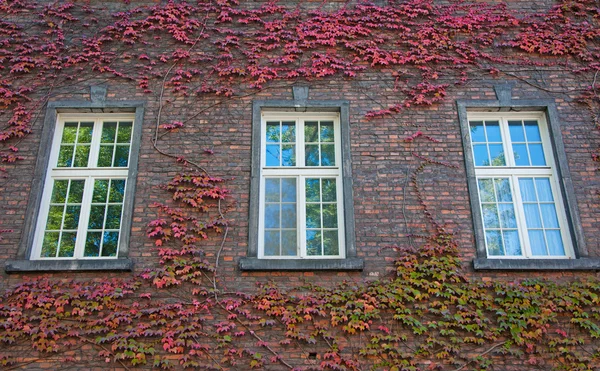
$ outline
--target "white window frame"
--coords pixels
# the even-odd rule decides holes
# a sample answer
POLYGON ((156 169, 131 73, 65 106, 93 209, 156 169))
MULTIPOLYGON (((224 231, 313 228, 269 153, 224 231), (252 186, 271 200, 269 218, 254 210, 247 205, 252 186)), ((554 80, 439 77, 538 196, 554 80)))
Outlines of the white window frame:
POLYGON ((127 183, 132 160, 133 137, 136 124, 134 114, 123 114, 62 113, 58 114, 50 151, 49 159, 39 212, 36 225, 30 260, 71 260, 118 259, 123 231, 123 219, 125 211, 125 203, 127 198, 132 197, 127 192, 127 183), (128 163, 128 167, 73 167, 65 168, 56 166, 58 159, 62 135, 65 123, 69 121, 85 121, 94 123, 88 163, 97 163, 101 138, 102 121, 129 121, 133 123, 132 127, 128 163), (85 242, 91 206, 95 179, 125 179, 125 191, 121 216, 121 223, 116 255, 112 257, 105 256, 91 257, 83 257, 85 242), (50 206, 50 202, 54 180, 80 180, 85 179, 84 191, 82 199, 80 215, 77 230, 77 235, 73 257, 41 257, 41 249, 50 206))
MULTIPOLYGON (((554 159, 548 126, 545 115, 541 112, 529 112, 519 113, 515 112, 495 113, 469 112, 467 116, 467 124, 470 128, 470 121, 488 121, 495 120, 499 121, 506 166, 478 166, 474 163, 476 182, 480 179, 489 178, 509 178, 517 222, 517 226, 521 248, 522 255, 492 255, 488 254, 487 240, 483 237, 485 244, 487 259, 574 259, 575 255, 563 200, 561 193, 561 188, 557 178, 557 167, 554 159), (525 216, 518 179, 524 177, 546 177, 550 180, 562 241, 566 255, 532 255, 527 230, 525 216), (540 131, 546 166, 517 166, 514 159, 511 140, 508 127, 508 120, 536 120, 540 131)), ((479 197, 479 188, 477 188, 479 210, 483 222, 483 215, 482 203, 479 197)), ((474 159, 473 142, 470 138, 470 149, 474 159)))
POLYGON ((258 236, 258 259, 286 260, 293 259, 342 259, 346 258, 345 239, 344 202, 342 168, 342 153, 340 119, 339 113, 335 112, 303 113, 289 112, 261 112, 260 178, 258 236), (298 254, 294 256, 264 256, 264 245, 265 185, 265 179, 270 177, 277 178, 293 177, 297 179, 296 197, 297 203, 297 240, 298 254), (336 186, 337 219, 338 231, 338 255, 326 255, 308 256, 306 249, 305 180, 307 178, 336 178, 336 186), (305 166, 304 122, 313 120, 334 121, 335 166, 305 166), (266 166, 266 140, 266 121, 278 121, 296 121, 296 166, 266 166))

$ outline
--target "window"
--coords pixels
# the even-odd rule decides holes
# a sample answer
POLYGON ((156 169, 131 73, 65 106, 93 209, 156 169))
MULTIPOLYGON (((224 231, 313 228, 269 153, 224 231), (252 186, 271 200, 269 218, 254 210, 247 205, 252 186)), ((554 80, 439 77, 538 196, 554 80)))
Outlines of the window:
POLYGON ((324 270, 346 271, 364 269, 364 259, 357 257, 354 227, 354 211, 352 193, 352 171, 350 151, 350 135, 349 102, 345 100, 308 100, 308 88, 293 87, 294 100, 257 100, 253 101, 252 130, 252 166, 249 210, 249 235, 247 255, 239 259, 239 268, 244 271, 285 270, 307 271, 324 270))
POLYGON ((65 113, 58 115, 56 127, 54 131, 35 235, 31 252, 31 259, 72 259, 117 258, 119 254, 119 247, 123 237, 123 226, 124 204, 131 195, 126 192, 131 160, 134 114, 73 114, 65 113))
POLYGON ((575 256, 563 201, 547 124, 545 116, 539 113, 513 113, 493 114, 473 113, 468 115, 468 124, 478 198, 486 252, 488 258, 574 258, 575 256))
POLYGON ((262 114, 261 176, 259 224, 259 258, 277 259, 282 258, 344 258, 344 247, 343 194, 341 164, 340 123, 338 114, 279 114, 262 114))

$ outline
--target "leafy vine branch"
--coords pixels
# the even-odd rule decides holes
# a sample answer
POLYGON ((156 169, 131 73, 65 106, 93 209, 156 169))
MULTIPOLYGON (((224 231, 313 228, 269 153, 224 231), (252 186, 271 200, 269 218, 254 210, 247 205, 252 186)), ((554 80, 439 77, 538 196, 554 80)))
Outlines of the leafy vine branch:
POLYGON ((193 3, 174 1, 146 6, 122 5, 119 11, 73 2, 37 3, 24 0, 0 1, 0 121, 0 158, 6 171, 18 169, 20 145, 31 133, 46 103, 55 97, 72 96, 74 88, 100 82, 119 82, 128 93, 144 95, 155 102, 156 123, 152 136, 153 149, 187 167, 162 187, 171 198, 153 204, 160 216, 148 224, 147 234, 154 242, 159 260, 156 268, 130 278, 112 280, 35 278, 12 287, 0 301, 0 366, 24 369, 49 354, 60 355, 62 363, 104 362, 127 369, 136 367, 225 369, 360 370, 489 370, 499 353, 523 360, 521 364, 544 369, 592 371, 600 367, 600 283, 592 281, 559 284, 535 279, 517 283, 478 281, 463 275, 455 237, 432 215, 418 182, 425 168, 455 166, 411 150, 413 141, 437 142, 419 130, 405 139, 406 151, 414 153, 416 170, 407 176, 433 232, 429 235, 411 235, 410 246, 394 246, 394 276, 376 282, 346 283, 333 287, 308 286, 291 289, 268 283, 251 292, 228 292, 220 288, 220 262, 230 228, 226 215, 232 204, 225 180, 212 175, 198 160, 178 154, 181 148, 162 149, 159 143, 218 106, 301 81, 317 84, 334 80, 357 81, 373 73, 391 85, 396 101, 389 105, 370 97, 378 106, 365 115, 372 120, 443 101, 449 90, 481 76, 510 76, 549 94, 561 93, 583 102, 597 125, 600 108, 597 79, 600 68, 600 8, 595 0, 562 0, 546 11, 536 14, 517 13, 506 4, 458 2, 440 5, 428 0, 414 0, 382 6, 361 2, 350 7, 303 9, 266 1, 253 7, 226 0, 193 3), (542 69, 583 76, 581 86, 558 91, 533 82, 518 73, 542 69), (84 342, 96 347, 90 359, 76 360, 69 353, 72 346, 84 342), (180 111, 168 102, 205 102, 217 101, 180 111), (317 349, 316 360, 304 357, 317 349), (211 260, 206 253, 212 247, 216 252, 211 260))

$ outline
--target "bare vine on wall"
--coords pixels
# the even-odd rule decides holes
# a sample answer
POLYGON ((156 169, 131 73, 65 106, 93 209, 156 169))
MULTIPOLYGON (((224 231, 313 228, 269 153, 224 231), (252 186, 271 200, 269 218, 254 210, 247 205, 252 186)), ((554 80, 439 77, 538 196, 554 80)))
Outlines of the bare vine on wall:
MULTIPOLYGON (((337 9, 288 7, 277 2, 257 3, 255 8, 229 0, 192 3, 176 1, 150 5, 122 4, 119 11, 77 2, 34 3, 26 0, 0 1, 0 151, 1 171, 15 171, 26 154, 19 150, 35 126, 47 101, 71 94, 83 94, 90 82, 120 83, 158 103, 152 147, 184 169, 163 185, 167 199, 153 204, 159 216, 148 223, 147 236, 154 241, 159 260, 155 269, 131 278, 113 280, 34 278, 11 288, 0 300, 0 365, 12 370, 47 360, 78 366, 103 363, 128 369, 138 367, 223 369, 362 370, 492 370, 499 354, 531 369, 592 371, 600 367, 600 311, 600 283, 595 281, 560 284, 535 280, 514 283, 477 281, 463 277, 455 239, 426 205, 418 180, 425 168, 455 166, 414 152, 416 171, 409 177, 432 233, 410 236, 421 245, 396 246, 394 277, 359 285, 348 283, 332 288, 309 286, 290 292, 270 283, 252 292, 230 292, 219 286, 219 260, 229 229, 227 214, 230 195, 227 182, 182 153, 182 148, 161 146, 161 142, 212 109, 267 89, 300 81, 318 84, 332 78, 369 83, 368 74, 375 74, 387 83, 397 100, 390 105, 372 92, 373 109, 365 115, 373 120, 442 101, 449 90, 482 76, 524 79, 518 72, 527 68, 552 69, 578 77, 582 85, 563 93, 582 101, 598 125, 600 53, 600 7, 593 0, 561 1, 541 14, 525 14, 509 9, 507 5, 461 2, 435 6, 432 1, 416 0, 382 6, 362 2, 337 9), (211 104, 190 109, 183 119, 170 102, 179 99, 204 102, 214 96, 211 104), (206 255, 206 242, 215 240, 218 252, 212 256, 206 255)), ((438 141, 421 128, 404 140, 408 152, 413 142, 430 143, 438 141)))

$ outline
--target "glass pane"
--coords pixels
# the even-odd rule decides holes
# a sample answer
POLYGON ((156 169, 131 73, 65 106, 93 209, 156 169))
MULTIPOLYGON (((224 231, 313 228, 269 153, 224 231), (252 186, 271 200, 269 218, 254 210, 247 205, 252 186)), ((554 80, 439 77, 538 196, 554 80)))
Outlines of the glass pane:
POLYGON ((99 155, 97 165, 99 167, 111 167, 113 154, 114 146, 110 145, 112 146, 100 146, 99 151, 99 155))
POLYGON ((321 180, 322 184, 322 201, 325 202, 336 202, 336 180, 334 179, 323 179, 321 180))
POLYGON ((305 184, 306 201, 309 202, 320 202, 320 179, 306 179, 305 184))
POLYGON ((91 148, 87 145, 77 145, 75 151, 75 157, 73 165, 73 167, 87 167, 88 165, 88 161, 90 149, 91 148))
POLYGON ((125 186, 125 179, 112 179, 110 183, 111 183, 110 188, 109 202, 123 202, 124 198, 125 186))
POLYGON ((525 142, 525 138, 523 129, 521 121, 509 121, 508 123, 511 140, 514 142, 525 142))
POLYGON ((324 204, 323 207, 323 228, 337 228, 338 224, 337 223, 337 205, 335 204, 324 204))
POLYGON ((107 257, 116 256, 118 242, 119 232, 104 232, 104 239, 102 247, 102 256, 107 257))
POLYGON ((524 210, 526 218, 526 222, 527 226, 529 229, 534 228, 542 228, 542 224, 541 219, 539 213, 538 204, 524 204, 524 210))
POLYGON ((529 166, 530 164, 529 157, 528 159, 527 146, 524 144, 513 144, 513 153, 515 161, 516 166, 529 166))
POLYGON ((122 206, 120 205, 109 205, 108 207, 105 225, 105 229, 119 229, 120 227, 121 214, 122 210, 122 206))
POLYGON ((297 256, 297 234, 296 230, 290 231, 291 230, 282 231, 282 248, 281 255, 288 256, 297 256))
POLYGON ((489 166, 490 164, 489 158, 487 150, 487 146, 484 144, 473 145, 474 156, 475 166, 489 166))
POLYGON ((281 210, 282 214, 281 225, 282 228, 296 228, 296 222, 297 218, 296 211, 296 205, 295 203, 293 204, 283 204, 281 205, 282 209, 281 210))
POLYGON ((336 231, 324 231, 323 233, 324 255, 328 256, 332 256, 339 255, 339 251, 338 232, 336 231))
POLYGON ((321 248, 321 231, 308 230, 306 231, 307 251, 307 255, 310 256, 322 255, 321 248))
POLYGON ((280 204, 265 204, 265 228, 280 228, 280 204))
POLYGON ((54 182, 51 199, 50 203, 63 203, 66 201, 66 197, 68 184, 68 180, 55 180, 54 182))
POLYGON ((483 204, 482 207, 484 226, 485 229, 492 228, 500 228, 500 225, 497 210, 496 204, 483 204))
POLYGON ((548 244, 549 255, 564 256, 565 254, 564 247, 562 241, 560 230, 550 230, 546 232, 546 236, 548 244))
POLYGON ((115 155, 113 165, 115 167, 128 167, 129 147, 128 145, 117 145, 115 151, 115 155))
POLYGON ((81 206, 67 206, 66 209, 63 225, 63 229, 77 229, 79 221, 81 206))
POLYGON ((88 122, 86 123, 82 123, 80 124, 79 135, 77 141, 79 143, 91 143, 92 138, 93 124, 92 122, 88 122))
POLYGON ((78 124, 75 122, 67 122, 64 126, 61 141, 61 143, 75 143, 77 134, 77 128, 78 124))
POLYGON ((533 201, 537 201, 537 198, 535 193, 535 189, 533 183, 533 178, 520 178, 519 180, 519 184, 521 193, 522 201, 526 202, 533 201))
POLYGON ((307 204, 306 207, 306 227, 309 228, 321 228, 321 215, 320 204, 307 204))
POLYGON ((283 122, 281 127, 282 133, 281 141, 285 143, 293 143, 296 141, 295 136, 295 123, 293 122, 283 122))
POLYGON ((88 232, 87 234, 85 246, 84 251, 84 256, 89 257, 100 256, 100 248, 102 232, 88 232))
POLYGON ((280 179, 269 178, 265 178, 265 201, 268 202, 279 202, 280 200, 280 179))
POLYGON ((541 137, 538 125, 536 121, 524 121, 525 129, 527 140, 529 142, 541 142, 541 137))
POLYGON ((94 185, 94 190, 93 195, 92 202, 97 203, 105 203, 107 198, 109 182, 109 180, 105 179, 98 179, 100 180, 95 180, 94 185))
POLYGON ((101 138, 101 143, 114 143, 115 141, 116 129, 117 123, 115 122, 104 122, 103 125, 102 133, 101 138))
POLYGON ((531 165, 534 166, 545 166, 546 164, 545 158, 542 145, 540 144, 532 144, 530 145, 529 146, 529 150, 531 158, 531 165))
POLYGON ((318 123, 314 121, 309 121, 305 122, 305 142, 318 142, 318 123))
POLYGON ((495 202, 496 200, 494 195, 494 191, 492 179, 478 179, 480 201, 483 202, 495 202))
POLYGON ((42 246, 41 257, 56 257, 57 250, 58 246, 59 232, 45 232, 42 246))
POLYGON ((280 244, 280 231, 265 231, 264 256, 279 256, 280 254, 279 248, 280 244))
POLYGON ((335 166, 335 146, 332 144, 325 144, 321 146, 321 166, 335 166))
POLYGON ((539 230, 529 230, 529 236, 532 254, 536 256, 543 255, 547 255, 546 246, 544 240, 544 235, 543 231, 539 230))
POLYGON ((68 202, 71 203, 81 203, 83 195, 85 180, 71 180, 70 190, 69 191, 68 202))
POLYGON ((471 141, 475 143, 476 142, 486 142, 484 129, 482 121, 471 121, 470 124, 471 141))
POLYGON ((319 166, 319 145, 305 145, 305 165, 308 166, 319 166))
POLYGON ((333 122, 328 121, 326 122, 321 122, 320 135, 320 141, 323 142, 334 142, 334 131, 333 122))
POLYGON ((492 144, 488 146, 490 147, 489 148, 491 159, 491 166, 505 166, 506 164, 504 152, 503 147, 501 144, 492 144))
POLYGON ((284 202, 296 202, 296 179, 294 178, 284 178, 280 181, 282 181, 282 199, 280 199, 284 202))
POLYGON ((92 205, 91 208, 88 226, 89 229, 102 229, 103 227, 104 218, 105 210, 105 205, 92 205))
POLYGON ((502 142, 502 139, 500 131, 499 123, 496 121, 487 121, 485 124, 486 131, 487 135, 487 141, 490 142, 502 142))
POLYGON ((499 204, 500 218, 502 228, 517 228, 516 218, 513 206, 512 204, 499 204))
POLYGON ((60 257, 74 257, 74 251, 76 236, 76 232, 63 232, 61 238, 60 247, 58 255, 60 257))
POLYGON ((282 145, 282 166, 294 166, 296 165, 295 158, 295 145, 282 145))
POLYGON ((511 192, 509 180, 506 178, 497 178, 499 179, 494 179, 497 197, 499 202, 512 202, 512 194, 511 192))
POLYGON ((544 228, 559 228, 559 224, 557 216, 556 209, 554 204, 540 204, 544 228))
POLYGON ((59 155, 57 163, 57 167, 71 167, 72 163, 72 158, 74 147, 75 146, 65 145, 61 145, 59 153, 59 155))
POLYGON ((504 239, 504 246, 506 251, 506 255, 511 256, 515 256, 522 255, 519 239, 518 233, 515 229, 510 231, 504 231, 503 235, 504 239))
POLYGON ((266 148, 266 166, 280 166, 280 149, 279 145, 267 145, 266 148))
POLYGON ((62 220, 64 208, 61 204, 61 206, 50 206, 49 211, 48 217, 47 219, 46 230, 57 230, 61 229, 62 220))
POLYGON ((498 231, 486 231, 486 240, 488 252, 488 256, 497 256, 504 255, 501 233, 498 231))
POLYGON ((539 201, 547 202, 551 202, 554 201, 553 198, 550 183, 549 178, 535 178, 535 183, 537 190, 539 201))
POLYGON ((130 122, 120 122, 117 137, 117 142, 120 143, 130 143, 131 139, 132 127, 132 123, 130 122))
POLYGON ((267 122, 266 131, 266 141, 269 142, 275 142, 275 143, 280 141, 280 127, 279 122, 267 122))

